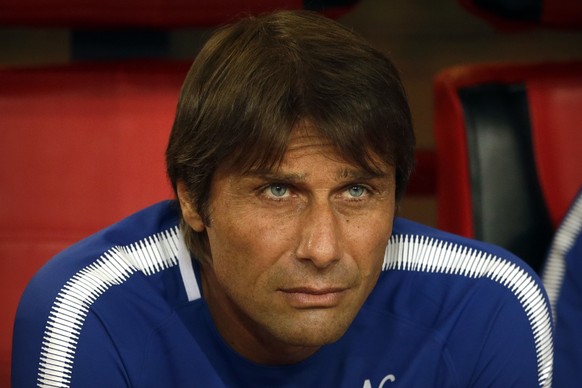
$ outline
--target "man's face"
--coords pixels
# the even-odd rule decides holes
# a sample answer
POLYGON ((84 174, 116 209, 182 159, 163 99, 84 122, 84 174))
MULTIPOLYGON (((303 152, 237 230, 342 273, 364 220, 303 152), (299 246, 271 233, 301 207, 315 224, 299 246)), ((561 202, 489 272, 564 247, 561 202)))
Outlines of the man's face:
POLYGON ((243 174, 218 171, 213 179, 209 207, 210 225, 203 225, 202 217, 181 201, 186 221, 197 231, 207 230, 212 261, 202 266, 203 292, 219 332, 234 349, 251 360, 263 363, 281 363, 297 361, 309 355, 322 345, 336 341, 344 334, 377 281, 380 272, 386 246, 391 233, 395 205, 394 168, 386 164, 383 174, 372 176, 360 167, 347 163, 340 158, 332 145, 306 126, 294 130, 282 164, 272 171, 253 171, 243 174))

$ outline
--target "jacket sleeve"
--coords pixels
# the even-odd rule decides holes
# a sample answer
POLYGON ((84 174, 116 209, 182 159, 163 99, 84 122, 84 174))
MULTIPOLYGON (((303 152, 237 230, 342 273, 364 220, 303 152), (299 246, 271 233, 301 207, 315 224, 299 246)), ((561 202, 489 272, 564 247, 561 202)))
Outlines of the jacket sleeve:
POLYGON ((461 329, 456 334, 450 345, 453 349, 454 361, 463 386, 472 387, 551 387, 553 360, 552 324, 550 310, 544 289, 536 275, 526 270, 513 267, 515 276, 504 281, 487 280, 471 299, 471 303, 467 305, 458 325, 461 329))
POLYGON ((115 345, 97 316, 91 310, 82 315, 83 322, 79 322, 74 311, 60 311, 56 315, 55 302, 59 298, 50 292, 51 286, 47 280, 35 279, 29 284, 20 302, 16 317, 13 340, 11 381, 14 388, 43 386, 58 387, 122 387, 131 386, 115 345), (77 327, 82 327, 82 336, 80 331, 77 327))

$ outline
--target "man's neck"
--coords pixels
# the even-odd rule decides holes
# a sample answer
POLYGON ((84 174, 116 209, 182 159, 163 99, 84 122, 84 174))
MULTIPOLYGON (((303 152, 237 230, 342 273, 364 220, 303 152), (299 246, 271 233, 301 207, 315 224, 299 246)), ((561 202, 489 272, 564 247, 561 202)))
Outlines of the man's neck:
POLYGON ((259 331, 250 328, 256 328, 257 324, 235 305, 228 295, 222 294, 208 285, 216 281, 213 271, 202 264, 200 268, 203 295, 209 309, 212 319, 217 330, 227 344, 240 355, 253 362, 265 365, 281 365, 292 364, 302 361, 315 353, 320 347, 295 346, 283 342, 264 330, 259 331))

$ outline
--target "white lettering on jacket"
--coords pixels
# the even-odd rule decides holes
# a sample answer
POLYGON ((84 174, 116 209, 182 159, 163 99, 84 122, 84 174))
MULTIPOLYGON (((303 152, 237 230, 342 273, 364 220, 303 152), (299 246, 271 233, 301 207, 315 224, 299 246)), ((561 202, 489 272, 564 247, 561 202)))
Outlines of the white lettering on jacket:
MULTIPOLYGON (((396 377, 392 374, 387 374, 382 380, 378 386, 378 388, 384 388, 384 387, 387 382, 394 382, 396 381, 396 377)), ((364 388, 373 388, 370 379, 366 379, 364 382, 363 387, 364 388)))

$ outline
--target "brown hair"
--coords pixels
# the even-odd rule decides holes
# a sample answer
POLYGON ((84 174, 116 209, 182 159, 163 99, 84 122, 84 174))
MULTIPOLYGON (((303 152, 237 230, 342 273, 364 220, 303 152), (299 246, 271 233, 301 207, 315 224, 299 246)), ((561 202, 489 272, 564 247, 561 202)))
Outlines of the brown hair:
MULTIPOLYGON (((212 176, 219 166, 243 171, 257 167, 273 167, 282 160, 291 130, 301 121, 308 121, 336 146, 342 157, 372 172, 379 170, 374 162, 378 159, 396 167, 396 198, 400 199, 413 166, 414 154, 414 137, 409 109, 404 90, 395 67, 387 58, 352 31, 338 23, 314 13, 303 11, 283 11, 263 16, 246 18, 219 30, 210 38, 194 62, 183 85, 175 119, 166 154, 168 173, 175 191, 178 181, 184 182, 191 202, 208 223, 208 206, 212 176)), ((208 258, 206 233, 196 233, 182 221, 186 242, 193 255, 199 259, 208 258)))

